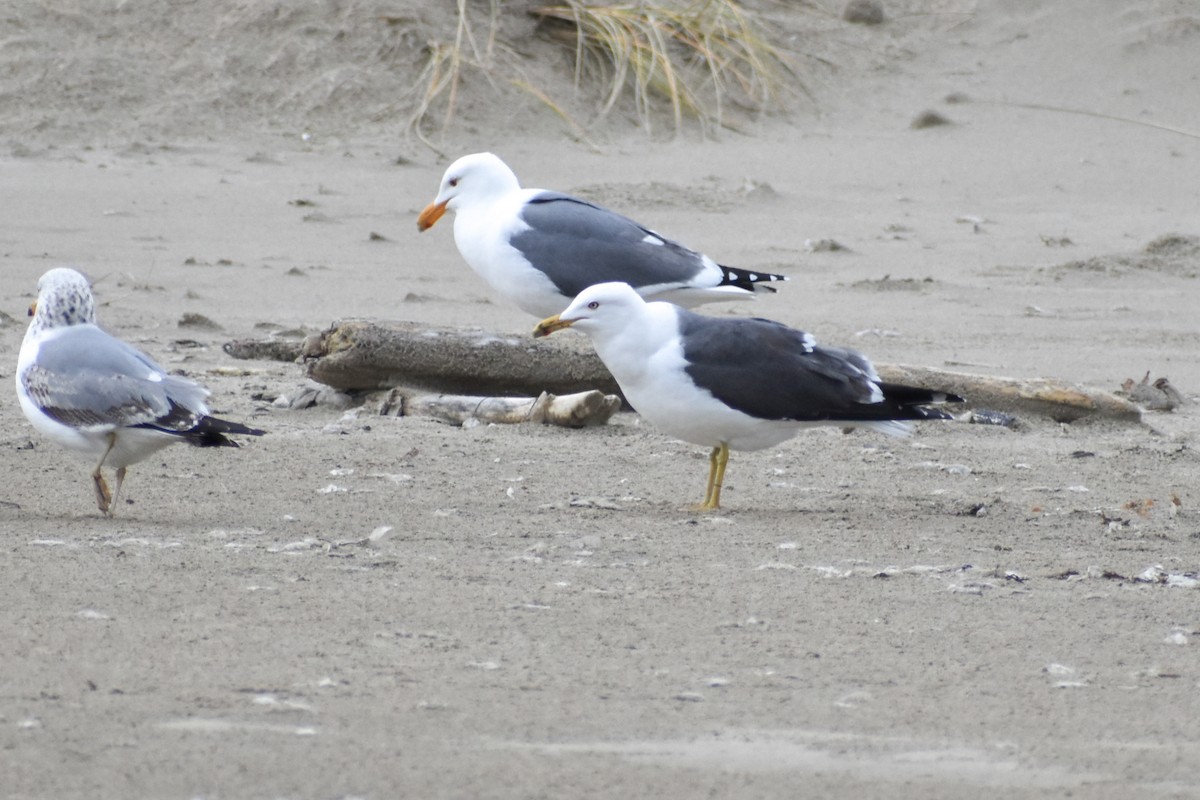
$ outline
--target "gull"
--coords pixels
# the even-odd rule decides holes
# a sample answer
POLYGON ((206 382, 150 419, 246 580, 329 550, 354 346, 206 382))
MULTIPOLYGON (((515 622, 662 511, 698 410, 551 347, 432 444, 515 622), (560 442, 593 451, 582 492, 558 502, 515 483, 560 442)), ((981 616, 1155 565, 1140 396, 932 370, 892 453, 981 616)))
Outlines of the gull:
POLYGON ((239 446, 224 434, 262 435, 264 431, 209 416, 204 400, 211 393, 205 388, 182 377, 171 375, 146 355, 96 326, 95 303, 88 280, 76 270, 58 267, 45 273, 38 282, 38 297, 28 312, 33 318, 22 342, 16 374, 16 391, 24 414, 42 435, 96 463, 91 475, 98 509, 110 517, 129 467, 172 443, 183 442, 198 446, 239 446), (115 467, 116 487, 111 493, 101 470, 104 466, 115 467))
POLYGON ((764 318, 710 318, 664 302, 647 302, 627 284, 611 282, 586 288, 564 311, 539 322, 533 335, 538 338, 570 326, 588 335, 600 357, 636 411, 667 434, 711 449, 709 474, 701 510, 717 510, 730 450, 758 450, 779 444, 805 428, 821 425, 869 428, 893 435, 906 435, 911 431, 905 420, 949 419, 951 415, 927 405, 963 401, 957 395, 882 382, 866 356, 852 350, 818 345, 810 334, 764 318))
POLYGON ((644 296, 690 306, 713 301, 751 299, 756 291, 776 291, 768 282, 788 280, 785 276, 724 266, 613 211, 570 195, 537 189, 522 189, 514 172, 493 153, 476 153, 459 158, 445 172, 436 198, 419 214, 418 227, 422 232, 433 226, 448 209, 455 212, 454 237, 461 256, 494 290, 530 314, 543 318, 560 310, 582 290, 597 283, 615 281, 628 283, 644 296))

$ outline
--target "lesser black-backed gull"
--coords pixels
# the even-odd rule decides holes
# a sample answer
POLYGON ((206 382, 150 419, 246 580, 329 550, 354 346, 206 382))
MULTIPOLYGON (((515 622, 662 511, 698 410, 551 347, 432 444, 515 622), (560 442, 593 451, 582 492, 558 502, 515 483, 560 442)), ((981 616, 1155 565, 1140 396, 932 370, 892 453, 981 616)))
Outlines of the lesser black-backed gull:
POLYGON ((711 447, 709 476, 702 510, 717 510, 730 449, 757 450, 784 442, 803 428, 820 425, 870 428, 894 435, 906 435, 910 430, 905 420, 948 419, 951 415, 927 405, 963 401, 956 395, 882 382, 865 356, 852 350, 818 345, 810 334, 770 320, 754 318, 718 318, 701 315, 665 302, 647 302, 625 283, 604 283, 585 289, 563 312, 540 322, 533 335, 541 337, 570 326, 586 333, 633 408, 667 434, 692 443, 711 447))

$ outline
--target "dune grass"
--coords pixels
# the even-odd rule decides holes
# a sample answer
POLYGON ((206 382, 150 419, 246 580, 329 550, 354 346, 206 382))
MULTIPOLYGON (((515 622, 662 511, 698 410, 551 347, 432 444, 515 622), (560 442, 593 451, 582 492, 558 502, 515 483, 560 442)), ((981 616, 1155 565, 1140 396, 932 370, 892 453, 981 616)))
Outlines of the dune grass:
POLYGON ((575 28, 574 43, 576 88, 593 79, 599 82, 604 99, 599 113, 606 114, 629 92, 638 118, 648 129, 662 106, 669 110, 676 132, 682 128, 685 116, 705 124, 724 124, 727 102, 734 102, 743 109, 760 112, 771 106, 794 75, 785 53, 769 42, 749 12, 732 0, 650 0, 603 5, 577 0, 564 0, 563 4, 533 9, 534 16, 567 24, 575 28))
MULTIPOLYGON (((610 4, 573 0, 529 10, 550 38, 571 47, 574 55, 574 78, 577 91, 595 91, 601 98, 597 112, 602 118, 628 96, 638 120, 647 130, 666 113, 678 133, 690 118, 705 126, 730 124, 726 112, 731 105, 743 112, 759 113, 773 106, 785 88, 797 84, 784 52, 769 42, 752 15, 733 0, 648 0, 610 4)), ((463 81, 480 77, 496 86, 505 83, 548 107, 567 124, 576 138, 586 140, 586 132, 545 89, 527 78, 514 51, 498 39, 498 23, 505 10, 503 0, 488 0, 487 37, 477 36, 479 4, 456 0, 456 29, 452 41, 430 41, 409 124, 411 130, 429 146, 428 134, 439 129, 444 132, 453 122, 463 81)))
POLYGON ((496 47, 496 20, 500 12, 501 0, 489 0, 491 24, 484 48, 480 48, 475 36, 467 0, 456 0, 456 28, 453 42, 429 41, 426 46, 427 62, 416 82, 423 90, 409 119, 409 128, 430 147, 426 134, 437 105, 443 103, 441 129, 445 130, 454 118, 460 85, 467 70, 474 70, 491 81, 496 47))
POLYGON ((429 41, 426 45, 426 63, 416 82, 421 92, 408 119, 409 129, 431 149, 438 150, 427 136, 436 129, 444 133, 454 121, 460 87, 471 74, 481 76, 496 89, 501 82, 532 97, 560 117, 576 140, 592 145, 583 127, 541 88, 532 82, 521 68, 516 53, 498 39, 498 23, 502 10, 502 0, 488 0, 489 19, 487 36, 480 47, 468 0, 456 0, 456 28, 453 42, 429 41), (435 122, 439 106, 441 122, 435 122))

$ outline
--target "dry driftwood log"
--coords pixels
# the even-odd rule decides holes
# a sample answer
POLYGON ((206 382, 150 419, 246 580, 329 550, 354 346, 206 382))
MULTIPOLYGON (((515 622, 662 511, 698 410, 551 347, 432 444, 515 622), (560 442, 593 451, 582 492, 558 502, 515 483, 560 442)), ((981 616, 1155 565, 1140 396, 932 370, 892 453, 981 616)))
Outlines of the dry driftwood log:
POLYGON ((877 365, 877 371, 885 381, 953 392, 965 397, 969 407, 993 409, 1014 414, 1045 417, 1058 422, 1071 422, 1092 416, 1132 422, 1142 421, 1142 411, 1139 407, 1116 395, 1100 390, 1049 379, 1020 379, 988 376, 905 365, 877 365))
POLYGON ((381 415, 410 416, 416 415, 433 417, 455 425, 476 421, 486 423, 511 424, 526 422, 536 422, 574 428, 604 424, 621 408, 620 397, 593 390, 560 396, 543 391, 538 397, 518 397, 476 396, 414 393, 410 390, 396 388, 387 393, 378 410, 381 415))
MULTIPOLYGON (((399 386, 418 387, 438 392, 493 396, 510 395, 538 396, 544 391, 562 395, 594 389, 606 394, 619 394, 618 387, 583 336, 565 336, 550 340, 398 322, 344 320, 305 341, 302 358, 310 378, 342 390, 372 390, 399 386)), ((921 367, 877 364, 883 380, 957 393, 967 398, 969 407, 1069 422, 1092 416, 1134 422, 1141 420, 1141 408, 1109 392, 1048 379, 1029 380, 986 376, 921 367)))
POLYGON ((306 338, 302 358, 310 378, 342 390, 371 390, 396 387, 416 387, 440 392, 478 395, 537 396, 544 391, 562 395, 593 389, 616 395, 618 387, 583 336, 565 337, 556 342, 537 341, 532 338, 473 330, 435 327, 413 323, 364 320, 337 321, 328 331, 306 338))

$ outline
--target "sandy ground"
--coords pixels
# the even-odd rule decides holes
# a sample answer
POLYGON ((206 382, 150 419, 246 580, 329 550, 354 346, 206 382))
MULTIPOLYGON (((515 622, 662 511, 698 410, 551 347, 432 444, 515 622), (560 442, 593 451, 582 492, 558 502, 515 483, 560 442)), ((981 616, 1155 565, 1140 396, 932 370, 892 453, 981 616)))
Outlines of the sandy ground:
MULTIPOLYGON (((0 376, 10 381, 37 276, 54 265, 76 264, 94 278, 104 326, 214 389, 214 410, 271 431, 238 450, 171 449, 131 470, 127 501, 110 520, 95 513, 85 466, 36 436, 11 395, 0 407, 5 480, 0 499, 0 796, 61 798, 710 797, 1199 797, 1200 593, 1200 463, 1195 450, 1200 255, 1192 242, 1148 258, 1142 248, 1165 234, 1199 234, 1200 140, 1139 123, 1200 132, 1200 22, 1186 2, 946 4, 937 15, 899 16, 874 32, 837 26, 847 68, 814 78, 817 103, 716 141, 652 139, 613 121, 596 151, 567 140, 546 115, 543 130, 472 123, 445 142, 448 154, 494 149, 529 183, 592 196, 730 264, 792 275, 779 295, 709 311, 774 317, 879 359, 1001 375, 1054 377, 1113 390, 1127 377, 1168 376, 1194 403, 1135 425, 1026 419, 1018 430, 955 423, 924 425, 910 441, 824 430, 731 461, 721 514, 697 515, 707 455, 621 413, 610 426, 577 432, 528 425, 455 428, 424 419, 276 409, 268 400, 303 381, 299 365, 230 360, 223 342, 360 315, 528 333, 535 321, 496 300, 459 259, 448 223, 418 236, 414 215, 434 195, 445 160, 397 135, 394 119, 333 129, 336 107, 307 141, 285 122, 211 124, 151 106, 101 102, 117 81, 47 88, 13 66, 61 47, 44 65, 121 64, 120 50, 28 2, 6 12, 4 96, 27 104, 3 114, 2 182, 0 376), (915 131, 908 122, 929 108, 954 124, 915 131), (221 329, 179 326, 184 313, 204 314, 221 329), (1088 109, 1126 122, 1021 106, 1088 109), (843 252, 809 252, 821 238, 844 244, 843 252)), ((181 30, 204 15, 187 6, 158 49, 191 52, 181 30)))

